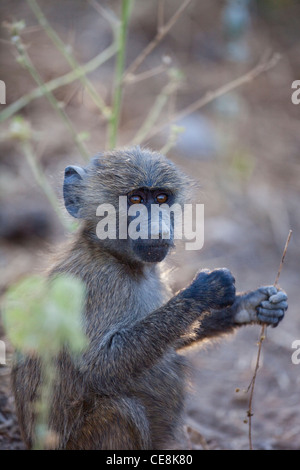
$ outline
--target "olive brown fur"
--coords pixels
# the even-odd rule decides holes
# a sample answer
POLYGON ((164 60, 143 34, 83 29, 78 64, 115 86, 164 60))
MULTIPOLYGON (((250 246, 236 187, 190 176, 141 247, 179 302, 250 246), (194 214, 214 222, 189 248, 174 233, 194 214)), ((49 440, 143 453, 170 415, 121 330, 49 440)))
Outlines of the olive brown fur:
MULTIPOLYGON (((89 341, 87 349, 76 360, 65 348, 56 359, 57 374, 50 411, 49 427, 57 437, 54 447, 58 449, 97 449, 102 450, 167 449, 179 447, 183 442, 183 423, 187 366, 183 348, 232 331, 243 324, 265 322, 276 327, 287 309, 287 298, 285 293, 269 286, 244 294, 236 294, 234 278, 226 268, 199 271, 189 286, 172 296, 162 279, 159 260, 163 259, 174 245, 171 239, 168 245, 164 240, 100 240, 96 234, 96 209, 100 203, 109 203, 117 207, 119 196, 129 196, 136 192, 151 201, 159 191, 167 195, 170 201, 184 204, 188 198, 189 179, 170 161, 160 154, 137 147, 102 153, 94 158, 86 168, 70 166, 65 170, 64 193, 65 205, 70 214, 81 220, 81 225, 74 238, 65 245, 50 270, 50 277, 60 273, 67 273, 79 278, 86 284, 86 296, 82 324, 89 341)), ((20 356, 12 371, 12 381, 19 423, 25 443, 31 449, 35 438, 35 404, 38 397, 41 375, 38 358, 20 356)))

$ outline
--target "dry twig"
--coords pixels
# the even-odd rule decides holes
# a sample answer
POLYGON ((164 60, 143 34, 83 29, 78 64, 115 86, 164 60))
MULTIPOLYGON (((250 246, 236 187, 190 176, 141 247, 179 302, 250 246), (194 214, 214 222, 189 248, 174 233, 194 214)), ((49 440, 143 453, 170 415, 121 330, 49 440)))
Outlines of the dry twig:
MULTIPOLYGON (((260 338, 258 344, 258 350, 255 368, 253 376, 247 390, 247 392, 250 390, 249 404, 247 413, 249 428, 248 434, 249 440, 249 449, 253 451, 252 438, 252 418, 253 414, 252 409, 253 396, 257 372, 259 368, 259 364, 261 353, 262 343, 265 338, 265 332, 266 324, 263 324, 261 329, 260 338)), ((277 287, 279 278, 290 239, 292 234, 292 230, 290 230, 287 238, 279 268, 277 274, 274 284, 274 287, 277 287)))
MULTIPOLYGON (((169 20, 168 22, 161 26, 162 16, 162 11, 160 11, 159 16, 159 25, 157 33, 155 37, 136 58, 128 68, 125 72, 123 78, 123 82, 127 82, 128 78, 135 72, 145 59, 149 55, 168 33, 177 21, 183 12, 191 1, 192 0, 185 0, 174 14, 169 20)), ((159 7, 162 8, 162 5, 159 7)))
POLYGON ((213 101, 217 98, 241 86, 246 83, 249 83, 261 74, 269 70, 275 66, 281 58, 280 54, 276 53, 269 59, 264 59, 248 72, 238 78, 231 81, 211 92, 207 92, 204 96, 197 100, 168 119, 154 127, 147 137, 149 139, 162 131, 169 125, 180 120, 198 110, 213 101))
POLYGON ((165 0, 159 0, 158 6, 157 17, 157 30, 158 32, 162 29, 164 24, 165 8, 165 0))

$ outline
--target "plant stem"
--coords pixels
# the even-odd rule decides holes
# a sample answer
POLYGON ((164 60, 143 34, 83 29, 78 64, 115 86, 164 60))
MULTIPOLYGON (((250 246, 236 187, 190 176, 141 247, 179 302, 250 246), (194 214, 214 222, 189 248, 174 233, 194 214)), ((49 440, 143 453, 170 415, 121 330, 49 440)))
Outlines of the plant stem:
POLYGON ((133 145, 138 145, 146 138, 153 128, 154 125, 161 114, 163 108, 166 104, 169 98, 174 92, 178 87, 178 79, 172 78, 170 82, 163 88, 161 92, 157 97, 146 118, 133 139, 132 142, 133 145))
POLYGON ((158 4, 157 19, 157 30, 158 32, 163 28, 164 24, 165 6, 165 0, 159 0, 158 4))
POLYGON ((124 70, 126 47, 127 36, 129 19, 133 0, 122 0, 122 14, 118 37, 118 51, 117 55, 115 71, 113 95, 114 95, 113 102, 113 106, 112 115, 109 124, 109 147, 112 148, 116 146, 120 115, 122 99, 122 78, 124 70))
MULTIPOLYGON (((252 409, 252 404, 255 384, 258 368, 259 370, 259 364, 262 346, 262 343, 265 338, 265 329, 267 325, 263 324, 261 329, 260 338, 258 344, 258 350, 255 368, 253 376, 247 390, 248 392, 250 389, 250 395, 248 409, 247 413, 249 426, 248 428, 249 448, 251 450, 253 450, 252 437, 252 418, 253 414, 252 409)), ((280 275, 285 257, 290 240, 292 234, 292 230, 290 230, 286 241, 281 260, 275 281, 273 285, 277 287, 280 275)))
POLYGON ((57 113, 61 118, 65 125, 68 129, 73 139, 73 140, 84 159, 89 159, 89 154, 85 147, 78 137, 77 133, 73 126, 72 122, 64 111, 60 106, 52 92, 50 92, 45 84, 42 79, 37 70, 32 63, 19 36, 13 36, 13 42, 15 45, 19 54, 18 61, 31 75, 40 88, 42 92, 46 97, 51 105, 57 113))
POLYGON ((151 138, 159 133, 172 123, 178 121, 200 109, 213 101, 219 97, 255 79, 261 74, 269 70, 275 66, 280 59, 280 55, 276 53, 269 59, 261 62, 252 69, 243 75, 221 86, 214 91, 208 92, 202 97, 169 118, 162 123, 160 123, 152 129, 148 137, 151 138))
POLYGON ((174 147, 175 147, 178 141, 178 135, 184 132, 184 128, 177 126, 172 126, 171 129, 169 137, 167 141, 164 145, 159 151, 161 154, 165 155, 174 147))
POLYGON ((41 369, 42 379, 40 383, 40 391, 39 389, 40 399, 35 404, 36 419, 35 428, 35 437, 33 445, 33 450, 43 450, 55 448, 57 444, 57 436, 49 428, 49 417, 53 395, 54 384, 56 373, 55 368, 53 363, 53 359, 45 356, 42 360, 42 364, 41 369))
MULTIPOLYGON (((185 9, 189 4, 192 0, 185 0, 179 7, 178 9, 165 25, 159 24, 158 31, 154 38, 136 58, 128 68, 124 75, 123 80, 126 81, 126 77, 130 76, 135 72, 145 59, 156 47, 162 40, 167 34, 177 21, 185 9)), ((159 16, 162 17, 162 13, 160 13, 159 16)), ((163 6, 161 4, 160 8, 163 6)))
POLYGON ((23 152, 27 160, 28 164, 31 169, 36 181, 41 188, 45 194, 51 205, 58 217, 64 228, 70 231, 72 227, 64 217, 61 210, 58 198, 52 188, 49 184, 47 178, 46 178, 42 168, 41 168, 35 155, 33 151, 31 143, 28 141, 21 141, 21 147, 23 152))
MULTIPOLYGON (((35 0, 27 0, 28 4, 35 15, 39 23, 57 48, 65 58, 70 66, 75 70, 81 71, 82 67, 80 65, 76 60, 71 53, 68 48, 60 38, 56 32, 51 26, 47 19, 35 0)), ((80 77, 78 77, 82 83, 86 88, 89 94, 105 118, 110 118, 110 113, 106 105, 100 96, 97 92, 90 80, 86 77, 84 73, 81 73, 80 77)))
POLYGON ((260 358, 262 347, 262 343, 265 338, 265 324, 263 324, 261 329, 260 338, 258 344, 258 350, 255 368, 253 376, 251 381, 248 387, 247 391, 251 390, 250 395, 247 414, 248 420, 248 429, 249 449, 253 451, 252 438, 252 418, 253 414, 252 409, 252 405, 255 383, 257 374, 259 367, 260 358))
MULTIPOLYGON (((106 49, 92 59, 79 69, 76 69, 62 76, 49 81, 43 84, 49 91, 53 91, 60 87, 71 83, 82 76, 95 70, 108 60, 116 53, 117 47, 116 42, 114 42, 106 49)), ((0 122, 4 121, 12 116, 35 99, 44 96, 42 87, 38 87, 20 98, 0 112, 0 122)), ((106 109, 110 112, 109 108, 106 109)))

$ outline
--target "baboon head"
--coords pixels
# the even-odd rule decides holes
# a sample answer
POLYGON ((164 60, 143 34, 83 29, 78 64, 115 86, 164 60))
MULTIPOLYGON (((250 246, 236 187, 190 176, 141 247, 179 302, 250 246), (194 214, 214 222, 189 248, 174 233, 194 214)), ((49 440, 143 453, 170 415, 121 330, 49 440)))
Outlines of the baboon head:
POLYGON ((173 245, 174 233, 174 213, 166 210, 175 204, 181 207, 188 192, 190 182, 187 176, 169 160, 161 154, 137 147, 112 151, 95 156, 87 167, 69 166, 65 169, 65 176, 63 188, 65 207, 73 217, 84 220, 84 229, 94 241, 109 251, 144 262, 158 262, 163 260, 173 245))

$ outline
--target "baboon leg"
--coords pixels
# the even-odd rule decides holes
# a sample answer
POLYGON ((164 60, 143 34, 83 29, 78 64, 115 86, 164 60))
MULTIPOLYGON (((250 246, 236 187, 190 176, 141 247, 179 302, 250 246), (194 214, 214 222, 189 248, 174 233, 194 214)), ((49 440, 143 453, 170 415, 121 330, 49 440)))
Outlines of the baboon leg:
POLYGON ((135 400, 130 398, 108 399, 99 398, 92 410, 86 417, 82 426, 69 440, 66 446, 66 450, 143 450, 152 448, 148 421, 145 412, 144 407, 135 400))

